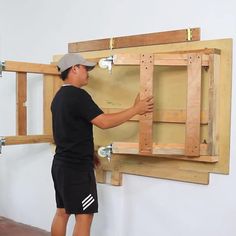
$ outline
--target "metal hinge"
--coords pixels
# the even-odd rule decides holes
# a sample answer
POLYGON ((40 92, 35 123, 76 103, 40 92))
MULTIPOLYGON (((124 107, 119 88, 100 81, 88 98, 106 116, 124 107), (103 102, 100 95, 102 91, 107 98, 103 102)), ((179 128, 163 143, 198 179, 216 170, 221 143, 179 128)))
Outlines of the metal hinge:
POLYGON ((99 62, 99 67, 103 69, 108 69, 111 74, 112 68, 113 63, 114 65, 114 56, 110 56, 110 57, 100 59, 99 62))
POLYGON ((114 47, 114 38, 110 38, 109 45, 109 49, 112 51, 114 47))
POLYGON ((0 77, 2 77, 2 72, 5 68, 5 62, 4 61, 0 61, 0 77))
POLYGON ((189 28, 186 30, 186 37, 187 41, 192 41, 193 35, 193 29, 189 28))
POLYGON ((109 162, 111 160, 112 152, 112 144, 109 145, 104 147, 100 147, 98 150, 98 154, 100 157, 107 158, 109 162))
POLYGON ((0 137, 0 155, 1 153, 3 144, 4 146, 6 141, 4 137, 0 137))

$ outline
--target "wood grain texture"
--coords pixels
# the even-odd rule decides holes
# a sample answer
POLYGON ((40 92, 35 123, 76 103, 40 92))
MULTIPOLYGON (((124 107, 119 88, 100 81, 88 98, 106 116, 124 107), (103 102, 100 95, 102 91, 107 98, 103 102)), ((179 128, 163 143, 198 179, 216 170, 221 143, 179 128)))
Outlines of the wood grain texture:
POLYGON ((220 55, 214 54, 210 54, 209 69, 209 112, 208 133, 208 151, 209 155, 218 155, 219 153, 219 120, 218 120, 220 115, 219 112, 219 97, 218 90, 219 92, 220 71, 220 55))
MULTIPOLYGON (((153 113, 153 122, 166 123, 177 123, 182 124, 186 123, 186 110, 175 109, 171 110, 165 109, 167 110, 155 110, 153 113)), ((208 111, 206 110, 202 111, 201 112, 201 125, 207 125, 208 123, 208 111)), ((119 112, 125 109, 117 108, 100 108, 106 113, 114 113, 119 112)), ((139 121, 140 117, 139 115, 137 115, 133 117, 128 121, 139 121)))
MULTIPOLYGON (((143 176, 158 178, 171 180, 175 180, 193 183, 202 184, 209 184, 209 173, 205 172, 186 170, 179 168, 164 168, 160 165, 161 161, 152 161, 153 159, 145 159, 145 161, 136 157, 119 155, 113 155, 111 162, 108 161, 101 158, 102 170, 105 172, 112 172, 112 176, 114 176, 110 183, 106 182, 107 183, 115 186, 119 186, 123 184, 122 181, 122 174, 129 174, 143 176)), ((171 160, 168 161, 171 162, 171 160)))
MULTIPOLYGON (((146 34, 127 36, 120 37, 116 37, 112 38, 113 44, 112 48, 114 49, 123 48, 143 46, 152 45, 167 44, 179 42, 184 42, 188 41, 187 36, 187 29, 180 29, 182 30, 177 30, 162 32, 146 34)), ((89 51, 93 51, 104 50, 110 49, 111 39, 107 38, 101 39, 78 42, 70 43, 68 45, 68 52, 73 53, 89 51)), ((192 28, 192 37, 191 41, 200 40, 200 28, 192 28)))
POLYGON ((51 107, 51 103, 53 99, 54 95, 54 83, 55 79, 53 76, 49 75, 44 75, 43 80, 43 103, 44 101, 43 109, 44 115, 43 113, 44 130, 44 134, 52 134, 52 122, 51 107))
POLYGON ((50 135, 21 135, 17 136, 8 136, 4 137, 5 139, 5 145, 10 145, 25 144, 42 143, 49 143, 53 142, 53 137, 50 135))
POLYGON ((27 97, 27 74, 22 72, 18 72, 17 74, 16 72, 16 100, 17 98, 16 105, 16 134, 19 135, 26 135, 27 133, 27 109, 26 105, 27 97))
POLYGON ((56 65, 50 64, 45 64, 31 63, 25 62, 9 61, 5 61, 4 71, 15 72, 24 72, 29 73, 46 74, 59 75, 56 65))
POLYGON ((187 92, 187 111, 186 124, 185 145, 185 156, 200 156, 200 121, 201 99, 201 54, 189 54, 187 71, 188 69, 187 92))
MULTIPOLYGON (((153 61, 153 54, 141 54, 140 57, 140 98, 141 100, 153 96, 153 72, 154 68, 153 61)), ((139 122, 139 153, 142 154, 147 153, 145 154, 150 154, 152 153, 152 149, 153 137, 152 138, 153 129, 152 131, 153 125, 153 112, 149 113, 147 113, 143 115, 140 115, 139 122)))

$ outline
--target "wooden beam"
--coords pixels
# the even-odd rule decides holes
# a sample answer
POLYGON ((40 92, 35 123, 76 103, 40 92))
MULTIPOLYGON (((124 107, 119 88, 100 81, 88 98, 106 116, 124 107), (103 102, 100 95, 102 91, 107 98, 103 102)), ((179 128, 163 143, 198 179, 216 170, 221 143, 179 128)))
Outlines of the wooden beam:
POLYGON ((188 40, 187 33, 187 29, 185 29, 170 31, 155 33, 136 35, 131 36, 115 37, 111 39, 109 38, 102 39, 70 43, 68 45, 68 52, 73 53, 102 50, 106 50, 110 49, 134 47, 143 46, 153 45, 166 44, 180 42, 192 41, 196 41, 200 40, 200 28, 191 28, 192 36, 188 40))
POLYGON ((54 89, 53 87, 54 95, 55 95, 59 89, 60 89, 63 84, 63 80, 58 76, 56 77, 54 77, 54 89))
MULTIPOLYGON (((206 162, 213 163, 218 162, 218 156, 201 155, 197 157, 189 156, 184 156, 185 152, 183 145, 179 144, 161 144, 155 145, 154 143, 153 148, 153 152, 151 153, 147 153, 143 154, 143 156, 150 157, 161 158, 174 159, 187 161, 202 162, 206 162)), ((112 150, 114 154, 120 154, 135 155, 142 156, 139 152, 139 144, 137 143, 129 143, 115 142, 113 143, 112 144, 112 150)), ((205 144, 201 144, 201 154, 206 154, 207 152, 207 145, 205 144)))
POLYGON ((22 72, 18 72, 17 74, 16 72, 16 134, 19 135, 26 135, 27 133, 27 110, 26 106, 27 94, 27 74, 22 72))
POLYGON ((55 94, 54 93, 54 76, 48 75, 44 75, 43 80, 43 116, 44 134, 51 135, 52 133, 52 122, 51 107, 51 103, 55 94))
POLYGON ((116 186, 121 186, 122 184, 122 173, 118 170, 114 170, 113 172, 112 170, 111 177, 111 185, 116 186))
MULTIPOLYGON (((145 99, 145 98, 153 96, 153 72, 154 68, 153 63, 153 54, 144 53, 146 54, 140 54, 140 99, 145 99)), ((140 115, 139 124, 139 150, 140 154, 151 153, 152 153, 152 146, 153 140, 152 142, 153 116, 153 112, 149 113, 147 113, 143 115, 140 115)))
MULTIPOLYGON (((184 155, 185 153, 184 144, 171 143, 165 144, 157 144, 153 143, 152 146, 153 151, 152 154, 157 155, 184 155)), ((112 145, 112 149, 113 153, 120 154, 129 154, 138 155, 139 153, 139 143, 131 142, 113 142, 112 145)), ((200 144, 200 154, 201 156, 208 155, 207 148, 208 150, 208 144, 200 144)))
MULTIPOLYGON (((186 122, 186 110, 179 109, 175 109, 171 110, 155 110, 153 114, 153 122, 166 123, 174 123, 185 124, 186 122)), ((208 123, 208 111, 204 110, 202 111, 201 112, 201 125, 207 125, 208 123)), ((104 113, 115 113, 120 112, 126 108, 100 108, 102 109, 104 113)), ((139 115, 135 115, 137 116, 132 117, 129 121, 139 121, 139 115)))
POLYGON ((9 61, 5 61, 4 71, 15 72, 35 73, 40 74, 44 74, 59 75, 56 65, 50 64, 45 64, 31 63, 23 62, 9 61))
POLYGON ((5 144, 3 145, 10 145, 25 144, 42 143, 49 143, 53 142, 53 138, 52 135, 28 135, 26 136, 8 136, 4 137, 5 141, 5 144))
POLYGON ((186 122, 185 143, 185 155, 188 156, 199 156, 200 154, 200 150, 199 146, 200 142, 200 120, 201 98, 201 54, 195 53, 197 54, 189 54, 188 60, 188 64, 187 71, 188 69, 187 96, 187 113, 186 122))
MULTIPOLYGON (((187 66, 188 64, 188 53, 182 53, 180 52, 175 54, 173 53, 155 53, 154 56, 154 65, 165 66, 187 66)), ((139 65, 140 63, 140 59, 139 61, 140 55, 138 54, 119 53, 121 54, 115 54, 113 59, 114 65, 139 65)), ((204 50, 203 49, 202 56, 202 61, 201 65, 204 66, 209 66, 209 55, 204 54, 204 50)))
POLYGON ((105 171, 100 167, 99 167, 95 169, 96 173, 96 182, 101 183, 106 183, 106 171, 105 171))
POLYGON ((209 155, 218 155, 219 151, 218 149, 219 129, 218 118, 220 114, 219 113, 218 105, 219 103, 219 98, 217 88, 219 87, 220 73, 220 55, 215 54, 211 54, 210 56, 209 67, 209 112, 208 133, 208 143, 209 143, 208 147, 208 151, 209 155))

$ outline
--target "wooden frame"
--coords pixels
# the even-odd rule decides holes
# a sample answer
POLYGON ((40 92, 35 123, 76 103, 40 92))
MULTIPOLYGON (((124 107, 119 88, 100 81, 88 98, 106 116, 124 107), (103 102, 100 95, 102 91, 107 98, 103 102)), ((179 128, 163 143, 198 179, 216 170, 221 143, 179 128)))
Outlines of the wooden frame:
MULTIPOLYGON (((140 65, 140 97, 143 98, 153 95, 153 66, 156 65, 179 66, 186 66, 188 71, 187 88, 187 96, 186 119, 186 131, 184 152, 182 144, 156 145, 153 143, 152 136, 153 115, 152 113, 140 116, 139 121, 139 145, 134 143, 113 143, 113 152, 120 154, 131 154, 149 156, 159 156, 176 159, 206 162, 217 162, 218 158, 218 154, 215 150, 214 156, 208 147, 217 146, 216 134, 215 132, 213 137, 212 129, 209 129, 210 143, 201 145, 206 147, 204 152, 200 146, 201 104, 201 68, 209 69, 209 65, 214 67, 210 68, 211 72, 211 83, 217 78, 218 80, 220 64, 219 61, 220 54, 220 50, 216 49, 203 49, 196 51, 163 53, 159 54, 118 54, 114 55, 114 65, 140 65)), ((210 92, 210 101, 211 112, 214 112, 212 107, 216 107, 214 98, 211 97, 216 93, 210 92)), ((210 124, 215 124, 215 116, 211 115, 207 118, 210 124)))
POLYGON ((47 75, 58 77, 59 75, 58 71, 55 65, 47 64, 28 63, 24 62, 9 61, 5 61, 4 64, 3 71, 8 72, 15 72, 16 74, 16 117, 16 136, 6 136, 1 139, 5 141, 1 144, 8 145, 23 144, 40 143, 49 142, 53 142, 52 134, 48 135, 45 131, 43 135, 27 135, 27 108, 26 104, 27 98, 27 73, 31 73, 47 75))
MULTIPOLYGON (((165 157, 162 156, 164 146, 158 143, 153 146, 153 150, 158 153, 158 159, 151 156, 138 156, 130 153, 124 154, 117 153, 113 155, 110 163, 101 158, 101 165, 97 172, 97 181, 100 183, 108 183, 105 172, 112 172, 110 184, 115 185, 122 185, 122 174, 130 174, 147 176, 159 178, 176 180, 194 183, 209 184, 209 173, 229 174, 229 155, 230 107, 232 66, 231 62, 232 58, 232 39, 216 40, 193 42, 184 44, 158 45, 137 48, 133 48, 114 50, 113 54, 120 55, 117 59, 123 63, 126 58, 132 66, 139 63, 139 57, 133 57, 142 53, 151 53, 156 52, 159 65, 166 65, 166 61, 160 58, 166 57, 167 53, 172 59, 173 64, 180 65, 174 67, 178 70, 179 66, 187 66, 188 61, 185 53, 201 53, 204 47, 204 54, 202 57, 202 74, 204 77, 204 85, 209 89, 204 89, 204 96, 209 93, 209 98, 203 101, 201 108, 201 129, 204 128, 205 135, 203 136, 207 140, 201 139, 200 150, 200 157, 194 157, 188 158, 188 162, 178 157, 184 157, 184 144, 170 147, 173 154, 173 150, 177 155, 167 155, 167 146, 165 146, 165 157), (202 155, 212 157, 211 162, 200 161, 202 155), (177 53, 180 54, 176 60, 177 53), (128 58, 127 55, 133 56, 128 58)), ((121 66, 119 73, 115 66, 112 78, 107 74, 108 78, 102 79, 106 74, 97 69, 90 74, 94 82, 88 88, 88 92, 92 94, 94 98, 106 113, 113 112, 118 112, 123 109, 119 106, 116 108, 115 104, 125 104, 128 100, 123 98, 127 95, 127 83, 131 83, 130 86, 134 85, 133 81, 137 75, 137 67, 129 73, 127 67, 121 66), (112 83, 115 83, 115 88, 118 84, 124 92, 124 96, 120 97, 121 101, 117 100, 114 91, 109 90, 114 87, 112 83), (125 76, 132 76, 125 80, 125 85, 121 86, 121 78, 125 76), (97 87, 99 82, 99 94, 97 87)), ((165 123, 173 124, 174 131, 181 124, 186 123, 186 110, 177 107, 177 109, 168 108, 173 103, 169 103, 166 110, 158 109, 154 111, 153 118, 154 125, 157 121, 161 126, 165 123)), ((128 123, 119 128, 109 131, 100 131, 95 128, 95 144, 99 146, 107 145, 112 140, 117 140, 118 136, 126 137, 124 133, 129 127, 131 135, 134 131, 134 122, 139 121, 139 117, 135 116, 128 123)), ((111 55, 111 50, 106 51, 86 52, 82 54, 89 60, 96 58, 107 57, 111 55)), ((130 139, 130 152, 139 154, 138 142, 133 143, 130 139)), ((122 144, 127 145, 127 141, 122 143, 117 141, 119 149, 116 149, 123 153, 122 144)), ((53 61, 57 61, 61 56, 55 56, 53 61)), ((162 75, 166 69, 161 70, 162 75)), ((115 146, 113 142, 113 150, 115 146)))

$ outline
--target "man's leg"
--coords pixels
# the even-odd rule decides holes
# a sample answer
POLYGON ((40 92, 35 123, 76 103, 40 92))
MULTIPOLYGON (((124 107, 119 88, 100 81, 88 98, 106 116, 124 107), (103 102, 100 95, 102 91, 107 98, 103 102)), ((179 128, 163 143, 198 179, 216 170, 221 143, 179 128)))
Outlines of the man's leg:
POLYGON ((93 218, 93 214, 76 214, 75 217, 76 221, 73 233, 73 236, 90 236, 90 230, 93 218))
POLYGON ((68 220, 70 215, 66 213, 64 208, 57 208, 57 210, 52 223, 51 230, 51 236, 65 236, 66 234, 66 228, 68 220))

